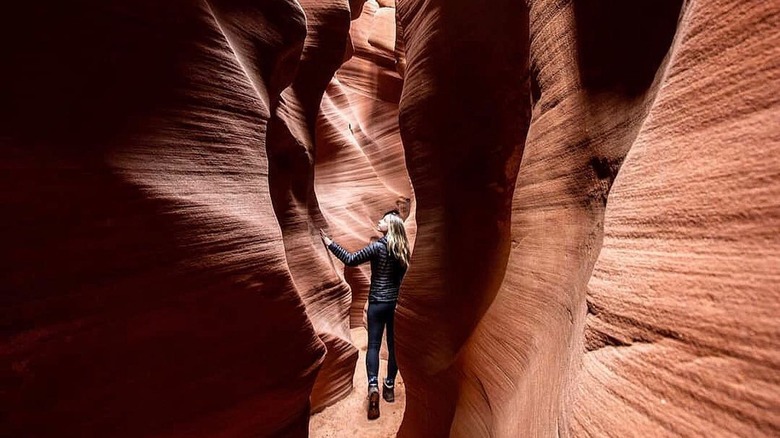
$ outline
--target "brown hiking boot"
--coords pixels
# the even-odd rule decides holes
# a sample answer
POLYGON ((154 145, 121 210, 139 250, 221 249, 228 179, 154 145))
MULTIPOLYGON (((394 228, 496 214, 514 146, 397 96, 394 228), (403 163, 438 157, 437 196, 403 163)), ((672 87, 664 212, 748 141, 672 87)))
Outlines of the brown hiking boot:
POLYGON ((394 385, 388 385, 386 381, 384 382, 383 383, 383 388, 382 395, 385 401, 391 403, 395 402, 394 401, 394 385))
POLYGON ((368 406, 367 419, 372 420, 376 419, 380 416, 379 405, 379 394, 378 387, 374 386, 369 386, 368 402, 368 406))

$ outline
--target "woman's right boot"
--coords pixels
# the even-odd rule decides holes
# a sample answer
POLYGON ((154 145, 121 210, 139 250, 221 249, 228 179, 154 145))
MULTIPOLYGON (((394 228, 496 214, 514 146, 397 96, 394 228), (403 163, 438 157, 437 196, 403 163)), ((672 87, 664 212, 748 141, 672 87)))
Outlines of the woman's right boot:
POLYGON ((370 420, 374 420, 380 416, 379 405, 379 390, 377 385, 370 385, 368 391, 368 407, 367 418, 370 420))
POLYGON ((394 402, 394 382, 385 379, 383 382, 383 388, 382 395, 385 401, 390 403, 394 402))

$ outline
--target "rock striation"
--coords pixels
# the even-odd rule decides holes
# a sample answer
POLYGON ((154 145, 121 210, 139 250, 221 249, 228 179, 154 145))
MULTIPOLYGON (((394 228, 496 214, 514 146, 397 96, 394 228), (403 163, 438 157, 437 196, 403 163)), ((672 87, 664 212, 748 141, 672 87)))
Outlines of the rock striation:
POLYGON ((399 360, 407 385, 407 410, 398 436, 774 436, 779 429, 776 369, 780 363, 777 281, 780 177, 778 130, 769 120, 778 115, 778 6, 732 1, 594 2, 507 2, 488 9, 473 3, 397 1, 407 61, 400 112, 401 128, 417 203, 418 240, 398 319, 399 360), (492 160, 506 165, 504 177, 492 160))
POLYGON ((295 1, 249 3, 240 1, 82 2, 42 7, 31 4, 15 4, 4 39, 1 198, 6 213, 1 220, 3 246, 2 295, 2 430, 10 436, 168 436, 217 435, 306 436, 310 407, 309 397, 327 349, 299 292, 287 258, 269 184, 268 133, 281 93, 294 79, 307 34, 304 10, 295 1))
POLYGON ((281 92, 278 104, 274 109, 267 137, 267 148, 269 160, 269 186, 274 209, 283 235, 287 263, 297 291, 306 307, 306 313, 320 339, 326 346, 327 352, 311 394, 312 411, 318 411, 351 392, 355 364, 358 354, 349 337, 349 289, 333 270, 320 238, 319 229, 325 227, 327 223, 320 210, 314 190, 315 126, 323 94, 332 76, 342 63, 348 42, 348 35, 352 13, 346 0, 321 1, 317 0, 305 0, 300 2, 306 17, 306 36, 295 74, 290 85, 281 92))
POLYGON ((661 72, 655 99, 612 187, 604 215, 604 243, 588 284, 584 353, 571 422, 573 435, 625 436, 639 431, 646 436, 774 436, 780 433, 780 383, 777 372, 780 367, 780 269, 780 131, 775 123, 780 109, 778 62, 780 38, 780 6, 768 3, 716 1, 687 3, 683 9, 666 68, 661 72))
MULTIPOLYGON (((413 245, 416 231, 412 189, 398 127, 398 107, 403 81, 396 70, 397 52, 395 48, 396 35, 395 10, 393 6, 381 7, 373 0, 364 3, 362 14, 353 22, 350 30, 351 56, 338 70, 326 89, 317 119, 316 142, 315 188, 320 207, 336 240, 354 252, 369 243, 369 237, 381 237, 375 225, 386 211, 396 207, 405 218, 408 237, 413 245)), ((364 308, 366 304, 370 279, 370 267, 366 265, 345 269, 337 259, 333 258, 334 269, 342 274, 352 293, 350 320, 351 327, 364 326, 364 308)))
POLYGON ((169 4, 115 2, 108 6, 92 1, 44 9, 30 5, 13 8, 14 21, 3 41, 10 68, 3 73, 2 204, 17 214, 3 216, 1 228, 5 244, 2 323, 7 335, 2 342, 3 430, 15 436, 128 436, 205 434, 279 436, 306 436, 309 415, 349 394, 358 354, 350 336, 350 325, 360 325, 368 271, 341 272, 320 242, 318 228, 329 229, 351 246, 363 245, 380 213, 397 206, 408 217, 413 239, 412 195, 396 121, 402 80, 395 70, 395 13, 392 6, 362 1, 286 1, 258 4, 232 0, 180 1, 169 4), (366 175, 367 188, 357 192, 354 175, 366 175), (355 52, 357 56, 335 77, 335 73, 355 52))
POLYGON ((0 34, 4 64, 0 85, 1 215, 0 326, 0 431, 9 436, 308 436, 309 416, 350 395, 359 354, 351 336, 364 323, 369 267, 345 268, 324 249, 317 232, 322 227, 346 248, 357 250, 379 235, 373 225, 391 207, 402 211, 415 249, 397 310, 396 335, 406 406, 399 437, 715 436, 780 436, 780 293, 780 129, 780 4, 731 0, 451 1, 437 0, 113 1, 86 0, 65 5, 16 4, 0 34))

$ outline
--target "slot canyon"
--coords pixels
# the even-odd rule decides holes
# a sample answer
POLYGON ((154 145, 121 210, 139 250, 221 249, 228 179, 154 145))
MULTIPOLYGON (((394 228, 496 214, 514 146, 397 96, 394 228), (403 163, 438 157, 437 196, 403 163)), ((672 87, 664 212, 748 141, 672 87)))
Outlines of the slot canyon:
MULTIPOLYGON (((751 0, 172 0, 23 2, 7 7, 2 37, 0 204, 2 331, 0 354, 0 437, 780 437, 780 2, 751 0), (394 208, 404 220, 412 251, 395 312, 395 349, 400 371, 395 404, 382 402, 379 420, 366 419, 366 311, 372 272, 369 264, 346 268, 322 243, 320 228, 352 252, 381 237, 376 222, 394 208)), ((383 344, 381 376, 389 354, 383 344)))

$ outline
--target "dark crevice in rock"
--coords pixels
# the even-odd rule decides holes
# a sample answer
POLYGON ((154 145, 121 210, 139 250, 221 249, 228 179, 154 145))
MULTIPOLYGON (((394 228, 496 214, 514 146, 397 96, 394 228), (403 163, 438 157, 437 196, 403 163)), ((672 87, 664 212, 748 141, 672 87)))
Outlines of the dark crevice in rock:
POLYGON ((599 179, 608 179, 613 180, 615 177, 619 168, 618 164, 611 161, 606 157, 591 157, 590 164, 599 179))
POLYGON ((535 63, 531 63, 530 68, 530 89, 531 103, 531 107, 534 107, 541 97, 541 90, 540 85, 538 80, 539 72, 539 68, 535 63))
POLYGON ((628 2, 619 0, 574 0, 574 8, 578 37, 578 61, 582 86, 590 91, 610 91, 632 96, 639 95, 649 88, 670 46, 676 31, 683 0, 640 0, 628 2))
POLYGON ((599 311, 597 307, 589 300, 586 301, 587 309, 587 314, 590 315, 598 315, 599 311))

